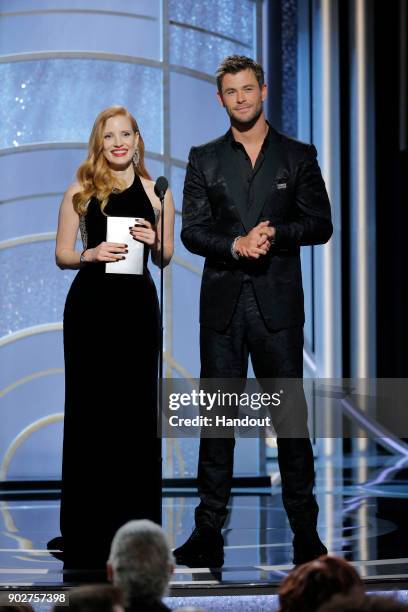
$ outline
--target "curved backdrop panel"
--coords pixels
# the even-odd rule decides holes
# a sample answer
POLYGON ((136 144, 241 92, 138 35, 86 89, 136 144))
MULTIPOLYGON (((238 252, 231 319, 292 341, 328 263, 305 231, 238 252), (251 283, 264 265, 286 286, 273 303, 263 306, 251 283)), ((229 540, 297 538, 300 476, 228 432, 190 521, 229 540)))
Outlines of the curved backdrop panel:
POLYGON ((149 10, 144 11, 139 2, 133 4, 134 12, 127 2, 126 11, 120 9, 115 2, 109 9, 97 7, 95 3, 90 7, 75 8, 71 2, 62 7, 49 8, 34 8, 34 2, 26 3, 26 10, 16 10, 4 12, 0 24, 0 54, 51 52, 63 50, 65 52, 70 51, 95 52, 139 56, 158 61, 160 56, 161 46, 159 13, 160 15, 160 3, 152 1, 149 10))
POLYGON ((2 83, 2 94, 0 102, 0 120, 2 127, 0 138, 0 147, 4 148, 38 142, 87 142, 96 116, 102 109, 112 105, 122 105, 128 108, 136 117, 149 150, 160 153, 162 149, 162 130, 158 129, 162 122, 162 74, 160 68, 116 61, 104 61, 96 59, 44 59, 0 64, 0 79, 2 83))
MULTIPOLYGON (((0 79, 3 87, 0 102, 0 266, 1 270, 0 293, 0 408, 8 426, 0 429, 0 478, 59 478, 60 472, 64 391, 61 322, 66 293, 75 272, 58 270, 54 264, 54 235, 61 196, 74 177, 76 168, 86 155, 86 146, 95 117, 104 107, 119 103, 129 108, 139 122, 147 150, 147 165, 154 179, 164 173, 170 177, 177 207, 175 260, 165 276, 167 373, 174 376, 199 375, 198 326, 199 292, 203 259, 187 252, 180 240, 182 188, 189 147, 215 138, 228 128, 227 117, 215 98, 214 70, 225 54, 238 53, 256 56, 261 0, 202 0, 138 0, 137 4, 122 0, 72 0, 64 8, 55 0, 34 0, 28 4, 22 0, 0 0, 0 79)), ((198 440, 177 440, 164 443, 164 476, 195 476, 198 440)), ((254 439, 236 453, 236 473, 257 473, 260 466, 260 447, 254 439)), ((153 277, 158 284, 159 271, 152 267, 153 277)))
POLYGON ((197 2, 193 0, 169 0, 168 7, 170 23, 176 22, 184 26, 188 25, 215 33, 224 38, 232 38, 240 45, 244 44, 253 49, 256 41, 254 28, 256 14, 254 9, 256 4, 253 0, 242 0, 238 3, 234 0, 201 0, 197 2))
POLYGON ((0 250, 0 268, 2 272, 2 289, 0 297, 0 310, 2 314, 0 322, 0 338, 25 328, 41 324, 61 322, 66 294, 76 272, 68 270, 60 271, 55 264, 54 251, 55 245, 53 236, 51 240, 24 244, 0 250))
POLYGON ((220 61, 227 55, 236 54, 256 56, 256 4, 251 0, 243 0, 238 3, 233 0, 203 0, 199 3, 189 0, 182 2, 175 0, 169 0, 170 31, 170 59, 171 63, 207 73, 213 75, 220 61))

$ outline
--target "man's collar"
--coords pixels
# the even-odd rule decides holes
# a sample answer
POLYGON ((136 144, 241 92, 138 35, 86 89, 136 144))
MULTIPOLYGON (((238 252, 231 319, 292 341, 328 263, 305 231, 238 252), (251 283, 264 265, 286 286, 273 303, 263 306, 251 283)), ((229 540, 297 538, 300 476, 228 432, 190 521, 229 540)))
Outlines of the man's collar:
MULTIPOLYGON (((240 142, 235 139, 233 135, 232 129, 230 128, 226 134, 227 139, 235 149, 236 149, 240 148, 244 146, 243 143, 240 142)), ((266 123, 268 127, 268 129, 262 145, 261 150, 265 150, 268 146, 271 139, 271 135, 273 130, 270 125, 268 121, 266 119, 266 123)))

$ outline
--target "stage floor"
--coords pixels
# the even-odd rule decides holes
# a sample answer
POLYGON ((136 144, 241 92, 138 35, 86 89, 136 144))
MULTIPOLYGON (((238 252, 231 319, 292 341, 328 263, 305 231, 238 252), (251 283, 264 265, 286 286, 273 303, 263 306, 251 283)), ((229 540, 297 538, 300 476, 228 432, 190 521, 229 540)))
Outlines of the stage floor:
MULTIPOLYGON (((366 452, 335 460, 319 459, 316 463, 316 492, 320 506, 319 531, 331 554, 342 555, 354 564, 367 584, 368 589, 404 589, 408 583, 408 473, 405 467, 408 463, 392 456, 366 452)), ((282 505, 278 473, 275 462, 271 462, 271 472, 274 484, 271 489, 247 490, 235 490, 230 503, 230 518, 224 531, 225 545, 225 564, 221 570, 177 567, 172 580, 172 593, 176 595, 187 593, 198 595, 222 592, 230 594, 273 592, 292 566, 291 534, 282 505)), ((93 579, 100 581, 100 574, 62 573, 62 562, 53 558, 46 550, 47 541, 58 534, 59 510, 58 500, 6 500, 0 501, 0 587, 12 586, 61 588, 93 579)), ((197 501, 192 492, 187 491, 174 495, 168 490, 163 500, 163 524, 174 548, 187 538, 193 526, 193 511, 197 501)))

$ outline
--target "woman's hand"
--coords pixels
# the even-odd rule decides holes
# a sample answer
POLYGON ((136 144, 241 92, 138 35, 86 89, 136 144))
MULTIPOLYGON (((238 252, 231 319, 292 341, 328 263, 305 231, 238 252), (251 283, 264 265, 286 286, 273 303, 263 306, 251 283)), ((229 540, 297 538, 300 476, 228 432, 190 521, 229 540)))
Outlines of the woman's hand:
POLYGON ((156 227, 152 225, 149 221, 139 218, 140 219, 135 219, 136 223, 134 226, 130 227, 130 233, 134 239, 142 242, 154 248, 158 249, 158 239, 157 234, 156 227))
POLYGON ((87 249, 84 253, 84 258, 86 262, 113 262, 125 259, 125 255, 128 251, 127 245, 122 243, 118 243, 106 242, 105 241, 100 243, 96 248, 87 249))

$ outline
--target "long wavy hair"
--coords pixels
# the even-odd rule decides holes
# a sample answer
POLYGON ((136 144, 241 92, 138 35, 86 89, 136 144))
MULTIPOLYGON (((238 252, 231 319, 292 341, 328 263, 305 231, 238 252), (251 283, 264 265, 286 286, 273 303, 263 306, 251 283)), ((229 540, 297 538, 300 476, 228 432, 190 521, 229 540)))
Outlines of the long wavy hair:
MULTIPOLYGON (((145 166, 144 159, 145 146, 136 121, 132 114, 123 106, 112 106, 99 113, 93 126, 89 141, 87 158, 79 167, 77 171, 77 179, 82 189, 73 196, 73 205, 76 212, 80 215, 85 215, 88 201, 94 196, 99 200, 101 209, 103 211, 113 190, 118 184, 118 180, 110 168, 103 152, 103 135, 108 119, 121 115, 129 119, 133 132, 139 135, 137 146, 139 157, 135 170, 136 174, 147 179, 151 178, 145 166)), ((119 185, 124 189, 125 185, 119 185)))

